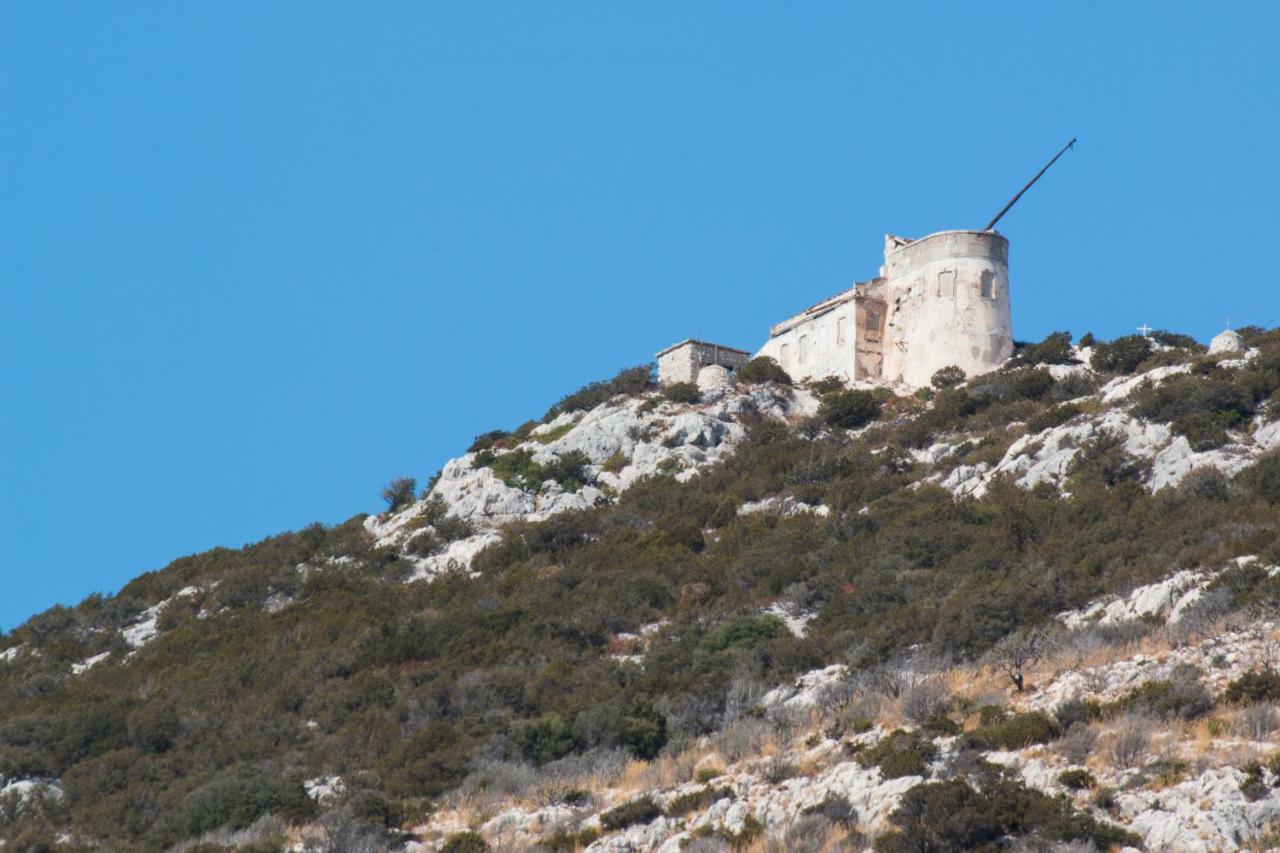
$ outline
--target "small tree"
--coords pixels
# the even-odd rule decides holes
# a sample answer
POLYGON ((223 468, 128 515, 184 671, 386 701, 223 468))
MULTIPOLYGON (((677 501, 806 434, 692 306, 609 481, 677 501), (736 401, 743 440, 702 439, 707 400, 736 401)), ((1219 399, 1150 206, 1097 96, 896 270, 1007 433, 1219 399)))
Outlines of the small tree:
POLYGON ((1008 677, 1018 693, 1025 690, 1025 678, 1028 670, 1044 659, 1048 644, 1048 631, 1042 627, 1034 629, 1022 629, 1006 636, 993 650, 993 656, 996 666, 1008 677))
POLYGON ((1150 340, 1138 335, 1131 335, 1118 338, 1109 343, 1100 343, 1095 345, 1090 367, 1095 371, 1102 373, 1132 373, 1151 353, 1153 348, 1150 340))
POLYGON ((416 480, 411 477, 400 477, 392 480, 382 489, 381 498, 388 503, 388 511, 394 512, 414 502, 416 489, 416 480))
POLYGON ((665 717, 648 701, 637 701, 629 706, 624 712, 621 728, 621 742, 633 755, 644 760, 650 760, 656 757, 667 741, 667 729, 665 717))
POLYGON ((696 403, 701 399, 701 394, 696 384, 691 382, 677 382, 663 386, 662 393, 668 401, 679 403, 696 403))
POLYGON ((866 425, 878 417, 881 410, 881 401, 873 392, 862 390, 844 390, 824 395, 818 411, 818 417, 829 425, 845 429, 856 429, 866 425))
POLYGON ((966 377, 965 371, 956 365, 948 365, 936 371, 932 376, 930 382, 934 388, 941 389, 953 387, 964 381, 966 377))
POLYGON ((752 359, 736 371, 736 379, 742 383, 753 384, 772 382, 788 386, 792 385, 792 378, 775 360, 767 356, 759 356, 752 359))

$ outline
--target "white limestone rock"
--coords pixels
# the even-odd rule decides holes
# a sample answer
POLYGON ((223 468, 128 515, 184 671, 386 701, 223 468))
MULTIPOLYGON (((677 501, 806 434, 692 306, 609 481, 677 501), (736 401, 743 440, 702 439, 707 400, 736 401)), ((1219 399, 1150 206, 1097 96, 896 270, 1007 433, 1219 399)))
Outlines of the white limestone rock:
POLYGON ((1123 596, 1109 596, 1080 609, 1058 614, 1056 618, 1066 627, 1074 629, 1090 624, 1109 625, 1132 621, 1151 616, 1164 616, 1169 624, 1176 623, 1190 605, 1200 597, 1204 588, 1217 573, 1212 572, 1184 570, 1156 583, 1138 587, 1123 596))
POLYGON ((1144 373, 1133 376, 1125 376, 1119 377, 1107 383, 1100 391, 1101 401, 1106 404, 1114 404, 1127 399, 1130 394, 1145 383, 1155 385, 1171 376, 1188 373, 1190 369, 1190 364, 1177 364, 1158 367, 1144 373))
MULTIPOLYGON (((743 422, 760 417, 784 420, 816 413, 818 398, 809 390, 764 386, 711 395, 698 405, 675 404, 654 396, 646 398, 617 398, 584 413, 566 413, 532 431, 533 438, 514 448, 531 452, 535 461, 544 464, 573 451, 585 453, 598 484, 571 493, 549 480, 535 492, 508 486, 488 467, 474 467, 475 453, 447 461, 430 495, 446 502, 449 514, 472 524, 478 533, 425 558, 415 558, 414 579, 433 577, 444 571, 466 569, 476 554, 497 540, 497 530, 514 521, 540 521, 565 511, 586 509, 611 500, 609 491, 622 492, 640 479, 671 469, 680 480, 688 480, 704 467, 727 459, 747 433, 743 422)), ((403 547, 422 528, 427 502, 421 500, 399 512, 369 517, 364 524, 380 546, 403 547)))
POLYGON ((1239 787, 1246 775, 1232 766, 1208 769, 1194 778, 1154 792, 1121 792, 1116 797, 1123 823, 1143 836, 1147 849, 1187 851, 1193 853, 1241 849, 1241 842, 1257 835, 1260 831, 1280 818, 1280 798, 1275 791, 1256 801, 1249 801, 1239 787))

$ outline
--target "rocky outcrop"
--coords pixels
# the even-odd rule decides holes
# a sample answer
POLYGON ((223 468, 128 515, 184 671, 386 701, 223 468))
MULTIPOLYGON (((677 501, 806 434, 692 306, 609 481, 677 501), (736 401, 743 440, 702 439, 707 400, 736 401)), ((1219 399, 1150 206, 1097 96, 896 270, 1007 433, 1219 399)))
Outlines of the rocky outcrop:
MULTIPOLYGON (((727 459, 746 435, 747 423, 760 418, 787 420, 816 413, 817 397, 808 390, 769 385, 730 390, 709 391, 698 404, 671 403, 655 393, 644 397, 621 397, 583 413, 565 413, 533 430, 527 440, 497 453, 528 452, 536 464, 547 465, 571 453, 582 453, 589 461, 587 472, 592 483, 571 491, 549 479, 534 491, 505 483, 491 467, 478 466, 475 452, 448 460, 428 497, 444 501, 450 515, 473 526, 474 535, 447 544, 425 557, 414 557, 416 579, 432 577, 444 571, 465 569, 480 551, 497 541, 500 528, 515 521, 540 521, 566 511, 586 509, 604 503, 643 478, 666 471, 685 481, 703 468, 727 459)), ((402 547, 423 529, 429 503, 425 498, 398 512, 369 517, 365 525, 381 546, 402 547)))

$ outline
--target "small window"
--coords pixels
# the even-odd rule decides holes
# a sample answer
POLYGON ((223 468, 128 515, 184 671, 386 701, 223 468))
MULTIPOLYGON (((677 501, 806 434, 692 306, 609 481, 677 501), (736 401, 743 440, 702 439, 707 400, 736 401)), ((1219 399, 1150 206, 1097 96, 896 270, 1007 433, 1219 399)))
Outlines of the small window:
POLYGON ((954 297, 955 293, 955 284, 956 274, 954 270, 942 270, 937 275, 937 297, 954 297))
POLYGON ((990 270, 985 270, 981 273, 980 280, 980 296, 987 299, 994 298, 995 294, 994 281, 994 273, 990 270))
POLYGON ((847 319, 842 317, 837 319, 836 326, 836 346, 844 346, 846 342, 846 333, 847 319))
POLYGON ((798 351, 799 363, 803 364, 807 361, 808 349, 808 337, 803 335, 799 339, 799 347, 798 351))
POLYGON ((865 320, 865 330, 873 332, 878 332, 880 328, 881 316, 877 311, 867 310, 865 320))
POLYGON ((784 367, 789 366, 789 345, 785 343, 781 345, 780 352, 780 356, 781 362, 784 367))

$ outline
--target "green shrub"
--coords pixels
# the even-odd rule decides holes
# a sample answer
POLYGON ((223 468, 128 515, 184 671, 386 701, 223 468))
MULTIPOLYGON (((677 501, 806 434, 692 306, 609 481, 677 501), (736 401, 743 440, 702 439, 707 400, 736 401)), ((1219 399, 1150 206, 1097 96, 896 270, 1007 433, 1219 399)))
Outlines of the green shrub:
POLYGON ((819 406, 818 416, 824 423, 842 429, 858 429, 879 417, 882 405, 880 397, 874 392, 863 390, 843 390, 824 395, 819 406))
POLYGON ((388 511, 394 512, 414 502, 416 491, 416 480, 411 477, 402 477, 391 480, 382 490, 381 496, 388 506, 388 511))
POLYGON ((858 756, 858 761, 867 767, 875 766, 879 768, 883 777, 887 779, 909 776, 929 776, 929 763, 937 756, 937 747, 928 739, 915 732, 910 732, 899 729, 889 734, 874 746, 864 750, 858 756))
POLYGON ((1204 350, 1203 346, 1192 337, 1186 334, 1176 333, 1165 330, 1155 330, 1149 333, 1149 338, 1155 342, 1164 346, 1195 350, 1204 350))
POLYGON ((532 451, 521 448, 499 454, 484 450, 472 459, 472 468, 489 467, 505 485, 530 493, 537 493, 545 480, 554 480, 567 491, 574 492, 593 481, 588 470, 591 459, 581 450, 572 450, 558 456, 546 464, 537 462, 532 451))
POLYGON ((1110 713, 1132 713, 1153 715, 1165 719, 1196 719, 1213 709, 1213 699, 1200 681, 1194 667, 1186 667, 1175 670, 1170 679, 1154 680, 1146 682, 1107 707, 1110 713))
POLYGON ((1073 403, 1065 403, 1048 408, 1027 420, 1027 429, 1029 433, 1036 433, 1062 425, 1082 413, 1080 407, 1073 403))
POLYGON ((662 396, 669 401, 677 403, 698 403, 701 398, 701 393, 694 382, 677 382, 665 385, 662 389, 662 396))
POLYGON ((594 382, 563 398, 547 412, 542 421, 546 422, 565 412, 589 410, 619 395, 637 396, 649 390, 654 386, 653 365, 649 364, 623 369, 610 380, 603 382, 594 382))
POLYGON ((1224 692, 1223 697, 1226 701, 1236 703, 1255 703, 1267 701, 1280 701, 1280 673, 1270 669, 1250 669, 1229 684, 1224 692))
POLYGON ((1041 364, 1068 364, 1074 361, 1071 345, 1071 336, 1069 331, 1060 331, 1051 333, 1039 343, 1033 344, 1024 344, 1018 348, 1015 357, 1018 364, 1034 365, 1041 364))
POLYGON ((1022 369, 1024 370, 1011 371, 1009 375, 1012 380, 1009 396, 1022 399, 1039 400, 1049 393, 1055 381, 1050 373, 1043 369, 1022 369))
POLYGON ((176 817, 177 824, 184 836, 189 837, 220 828, 241 829, 250 825, 261 815, 271 812, 293 819, 304 819, 315 814, 315 805, 299 782, 285 780, 254 767, 242 766, 224 772, 185 796, 176 817))
POLYGON ((983 726, 974 732, 975 737, 997 749, 1008 750, 1021 749, 1034 744, 1046 743, 1061 736, 1062 729, 1058 721, 1041 710, 1027 713, 1014 715, 998 722, 983 726))
POLYGON ((1151 341, 1139 335, 1131 335, 1118 338, 1108 343, 1095 343, 1090 366, 1096 372, 1121 374, 1134 372, 1138 367, 1152 352, 1151 341))
POLYGON ((775 360, 768 356, 759 356, 750 360, 736 371, 735 376, 739 382, 747 384, 761 384, 771 382, 788 386, 792 385, 792 378, 775 360))
POLYGON ((652 798, 646 796, 620 805, 601 814, 600 819, 601 826, 605 829, 611 831, 623 829, 629 826, 651 822, 662 815, 662 811, 657 805, 652 798))
POLYGON ((857 812, 847 798, 829 794, 826 798, 819 803, 801 810, 803 815, 818 815, 835 825, 848 829, 856 825, 857 821, 857 812))
POLYGON ((1068 800, 1054 798, 1029 788, 1007 775, 987 769, 977 789, 961 779, 921 784, 908 791, 890 818, 897 829, 876 839, 874 849, 880 853, 904 853, 908 851, 995 850, 1007 839, 1028 836, 1054 842, 1083 841, 1107 848, 1113 845, 1140 845, 1141 839, 1136 834, 1103 822, 1075 810, 1068 800))
POLYGON ((441 853, 484 853, 490 849, 488 844, 479 833, 471 831, 456 833, 448 837, 444 844, 440 849, 441 853))
POLYGON ((468 453, 474 453, 499 447, 505 447, 507 439, 511 438, 512 434, 505 430, 494 430, 482 434, 476 437, 468 448, 468 453))
POLYGON ((1125 448, 1126 440, 1124 434, 1117 432, 1100 432, 1083 443, 1067 468, 1068 476, 1081 481, 1109 487, 1113 487, 1123 482, 1136 482, 1141 479, 1144 469, 1144 464, 1132 456, 1125 448))
POLYGON ((711 786, 706 787, 678 796, 669 802, 665 812, 672 817, 680 817, 690 813, 703 810, 719 800, 733 798, 733 790, 727 787, 715 788, 711 786))
POLYGON ((1061 772, 1057 778, 1058 783, 1072 790, 1093 789, 1096 785, 1096 780, 1088 770, 1081 768, 1073 768, 1061 772))
POLYGON ((965 381, 966 377, 965 371, 961 368, 955 365, 949 365, 939 369, 933 373, 930 380, 930 384, 937 389, 951 388, 965 381))
POLYGON ((525 759, 539 766, 567 755, 577 747, 577 738, 571 726, 558 714, 550 713, 521 727, 516 740, 518 748, 525 759))
POLYGON ((821 396, 839 391, 845 388, 843 381, 833 375, 814 380, 808 381, 808 387, 817 394, 821 396))
POLYGON ((462 540, 475 535, 476 529, 474 523, 452 515, 448 515, 435 522, 433 526, 437 536, 446 543, 462 540))
POLYGON ((628 706, 622 718, 621 737, 622 745, 638 758, 648 760, 655 758, 668 741, 666 718, 648 701, 637 701, 628 706))

